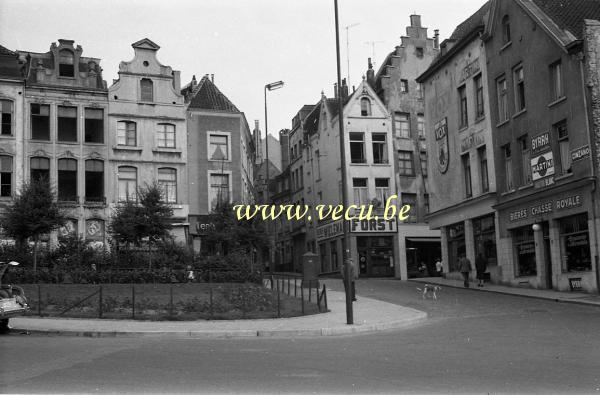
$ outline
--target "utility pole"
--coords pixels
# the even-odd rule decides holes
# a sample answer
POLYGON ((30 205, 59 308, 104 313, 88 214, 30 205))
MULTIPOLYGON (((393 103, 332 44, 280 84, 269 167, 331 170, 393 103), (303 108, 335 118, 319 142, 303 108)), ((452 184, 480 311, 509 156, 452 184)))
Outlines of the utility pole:
MULTIPOLYGON (((361 23, 355 23, 344 27, 346 30, 347 51, 347 83, 350 87, 351 84, 350 75, 350 71, 349 50, 349 29, 350 29, 359 25, 361 23)), ((338 31, 337 24, 336 26, 336 35, 338 34, 337 31, 338 31)), ((336 7, 336 11, 337 13, 337 9, 336 7)))

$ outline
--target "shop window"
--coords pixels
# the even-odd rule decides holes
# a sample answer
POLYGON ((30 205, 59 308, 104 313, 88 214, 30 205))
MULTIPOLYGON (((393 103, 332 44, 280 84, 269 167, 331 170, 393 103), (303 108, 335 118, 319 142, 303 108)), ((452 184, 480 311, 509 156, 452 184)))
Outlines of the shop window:
POLYGON ((520 277, 525 276, 537 276, 534 233, 530 224, 513 231, 513 243, 517 257, 516 265, 517 264, 516 276, 520 277))
POLYGON ((400 84, 400 89, 401 93, 408 93, 409 91, 409 89, 408 80, 404 79, 401 79, 400 84))
POLYGON ((32 157, 30 161, 30 175, 31 179, 36 181, 41 180, 48 182, 50 178, 50 161, 48 158, 40 157, 32 157))
POLYGON ((510 20, 508 15, 505 15, 502 19, 502 39, 504 44, 511 42, 511 37, 510 20))
POLYGON ((460 117, 460 121, 459 128, 464 128, 468 126, 468 108, 467 103, 466 86, 464 85, 458 88, 460 117))
POLYGON ((480 74, 473 78, 474 83, 475 93, 476 115, 476 119, 480 119, 480 118, 484 117, 485 113, 484 108, 484 99, 483 88, 482 75, 480 74))
POLYGON ((124 166, 118 167, 118 197, 120 201, 133 200, 137 200, 137 169, 134 167, 124 166))
POLYGON ((61 50, 59 53, 59 77, 74 77, 74 55, 72 51, 66 50, 61 50))
POLYGON ((104 122, 103 109, 85 108, 85 143, 104 143, 104 122))
POLYGON ((350 141, 350 149, 351 163, 366 163, 364 148, 364 133, 349 133, 350 141))
POLYGON ((464 182, 465 190, 465 196, 468 198, 472 197, 472 187, 470 159, 469 153, 467 153, 463 155, 462 154, 461 158, 463 169, 464 182))
POLYGON ((411 207, 409 212, 408 217, 404 222, 411 223, 417 223, 417 213, 418 209, 417 204, 417 195, 410 193, 401 193, 401 200, 402 206, 407 205, 411 207))
POLYGON ((368 193, 368 186, 366 178, 353 178, 353 186, 354 204, 358 206, 365 205, 369 204, 368 193))
POLYGON ((532 182, 532 178, 531 165, 529 144, 527 135, 526 135, 518 139, 521 152, 521 185, 528 185, 532 182))
POLYGON ((372 115, 371 110, 371 102, 368 98, 364 97, 362 98, 361 99, 361 116, 370 116, 372 115))
POLYGON ((564 93, 562 71, 562 66, 561 61, 559 61, 549 66, 549 70, 550 78, 551 98, 550 98, 552 102, 564 97, 564 93))
POLYGON ((498 109, 498 121, 503 122, 509 119, 508 98, 507 82, 505 77, 501 77, 497 82, 498 109))
POLYGON ((137 146, 137 140, 136 123, 129 121, 119 121, 117 124, 117 145, 132 146, 137 146))
POLYGON ((515 103, 516 111, 520 112, 526 109, 525 97, 524 74, 522 65, 515 69, 513 73, 515 94, 515 103))
POLYGON ((31 138, 35 140, 43 140, 50 141, 50 109, 49 105, 44 105, 35 103, 31 103, 31 138))
POLYGON ((590 244, 587 213, 581 214, 565 218, 559 219, 561 250, 562 270, 567 272, 582 271, 588 271, 592 270, 592 265, 590 249, 590 244))
POLYGON ((153 81, 150 79, 146 78, 142 78, 140 81, 140 100, 143 102, 153 102, 153 81))
POLYGON ((9 100, 0 100, 0 135, 7 136, 12 135, 12 130, 13 108, 13 102, 9 100))
POLYGON ((58 198, 60 201, 75 202, 77 201, 77 161, 73 159, 58 159, 58 198))
POLYGON ((160 148, 176 148, 175 137, 175 125, 169 124, 158 124, 157 137, 157 146, 160 148))
POLYGON ((483 193, 488 192, 489 190, 489 180, 488 173, 487 156, 486 147, 484 146, 478 149, 479 160, 480 164, 481 187, 483 193))
POLYGON ((420 162, 422 175, 423 177, 427 177, 428 176, 427 159, 427 154, 425 151, 421 151, 420 154, 420 162))
POLYGON ((460 256, 466 253, 465 232, 464 227, 464 223, 460 222, 447 227, 448 249, 448 263, 450 272, 458 271, 458 260, 460 256))
POLYGON ((176 169, 168 168, 159 168, 158 171, 158 183, 161 188, 163 198, 164 202, 169 203, 176 203, 177 199, 177 173, 176 169))
POLYGON ((503 145, 502 150, 504 158, 505 176, 505 190, 510 191, 514 189, 513 179, 512 166, 512 157, 510 144, 508 144, 504 146, 503 145))
POLYGON ((372 137, 373 155, 373 163, 378 164, 384 164, 388 163, 388 152, 386 138, 386 133, 373 133, 372 137))
POLYGON ((569 137, 566 120, 562 120, 553 126, 559 145, 560 154, 560 158, 561 174, 571 173, 571 157, 570 152, 569 137))
POLYGON ((86 160, 85 165, 85 202, 104 202, 104 162, 100 160, 86 160))
POLYGON ((472 220, 475 245, 475 251, 476 255, 482 254, 487 259, 488 265, 496 265, 497 263, 495 227, 495 219, 494 215, 491 215, 474 219, 472 220))
POLYGON ((12 196, 13 165, 11 156, 4 155, 0 155, 0 197, 8 197, 12 196))
POLYGON ((407 113, 402 113, 396 112, 394 115, 394 125, 396 137, 405 138, 410 138, 410 115, 407 113))
POLYGON ((380 201, 382 205, 384 205, 390 195, 389 180, 389 178, 375 178, 375 188, 376 198, 380 201))
POLYGON ((57 127, 58 125, 57 135, 58 141, 63 142, 77 142, 77 107, 69 107, 59 106, 57 110, 57 127))

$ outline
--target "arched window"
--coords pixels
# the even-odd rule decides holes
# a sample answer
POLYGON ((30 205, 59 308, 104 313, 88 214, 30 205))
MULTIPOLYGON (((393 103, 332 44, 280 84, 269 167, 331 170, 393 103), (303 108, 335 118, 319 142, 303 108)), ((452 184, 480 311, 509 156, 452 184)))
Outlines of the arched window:
POLYGON ((170 168, 158 168, 158 183, 161 188, 163 196, 163 200, 167 203, 176 203, 177 199, 177 173, 176 169, 170 168))
POLYGON ((131 121, 119 121, 117 124, 117 145, 133 146, 137 146, 136 129, 136 123, 131 121))
POLYGON ((101 160, 92 160, 86 160, 85 165, 85 202, 104 202, 104 162, 101 160))
POLYGON ((119 201, 132 200, 136 199, 137 185, 137 169, 134 167, 122 166, 118 168, 118 195, 119 201))
POLYGON ((152 102, 153 100, 153 84, 152 80, 146 78, 142 78, 140 82, 140 100, 144 102, 152 102))
POLYGON ((505 15, 502 20, 502 31, 503 43, 509 43, 511 40, 510 22, 509 17, 508 15, 505 15))
POLYGON ((32 180, 38 180, 42 179, 49 182, 50 171, 49 173, 50 167, 50 159, 43 157, 32 157, 30 163, 30 176, 32 180))
POLYGON ((370 116, 371 114, 371 103, 369 99, 365 97, 361 98, 361 116, 370 116))
POLYGON ((59 76, 64 77, 74 77, 74 56, 72 52, 64 49, 59 52, 59 76))
POLYGON ((58 159, 58 198, 60 201, 77 202, 77 161, 74 159, 58 159))

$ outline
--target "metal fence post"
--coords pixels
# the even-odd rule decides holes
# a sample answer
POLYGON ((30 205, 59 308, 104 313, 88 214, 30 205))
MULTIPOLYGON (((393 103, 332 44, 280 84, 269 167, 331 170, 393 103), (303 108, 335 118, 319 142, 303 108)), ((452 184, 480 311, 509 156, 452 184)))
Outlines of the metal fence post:
POLYGON ((133 282, 132 285, 132 319, 135 319, 135 287, 133 282))
POLYGON ((169 312, 169 316, 172 317, 173 315, 173 285, 171 282, 170 287, 170 297, 169 312))
POLYGON ((304 289, 303 285, 303 281, 302 280, 300 288, 301 292, 301 311, 303 316, 305 314, 304 297, 304 293, 303 289, 304 289))
POLYGON ((279 285, 279 281, 277 281, 277 317, 279 318, 281 317, 280 312, 280 300, 279 285))
POLYGON ((40 284, 37 284, 38 298, 38 314, 41 318, 42 315, 41 308, 42 301, 41 300, 41 288, 40 284))
POLYGON ((297 278, 294 278, 294 297, 297 297, 297 278))
POLYGON ((102 318, 103 312, 103 289, 101 284, 99 287, 99 318, 102 318))

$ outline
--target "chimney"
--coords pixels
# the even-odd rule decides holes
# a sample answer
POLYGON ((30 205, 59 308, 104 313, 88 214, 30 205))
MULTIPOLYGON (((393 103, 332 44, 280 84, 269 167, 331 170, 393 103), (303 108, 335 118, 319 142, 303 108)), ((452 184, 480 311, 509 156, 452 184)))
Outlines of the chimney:
POLYGON ((255 130, 259 130, 259 120, 255 120, 255 130))
POLYGON ((439 49, 439 29, 435 29, 434 32, 434 49, 439 49))
POLYGON ((211 82, 215 83, 214 82, 214 74, 210 74, 211 78, 211 82))
POLYGON ((410 16, 411 26, 412 27, 421 27, 421 16, 419 15, 414 14, 410 16))
POLYGON ((348 97, 348 88, 346 80, 346 78, 345 78, 343 79, 342 80, 342 87, 341 92, 342 100, 344 100, 345 101, 348 97))
POLYGON ((197 85, 197 81, 195 75, 193 75, 191 83, 191 87, 193 88, 197 85))
POLYGON ((338 97, 338 84, 336 83, 334 83, 334 98, 337 99, 338 97))
POLYGON ((367 82, 373 89, 375 86, 375 76, 371 59, 369 56, 368 61, 368 69, 366 75, 367 73, 367 82))

